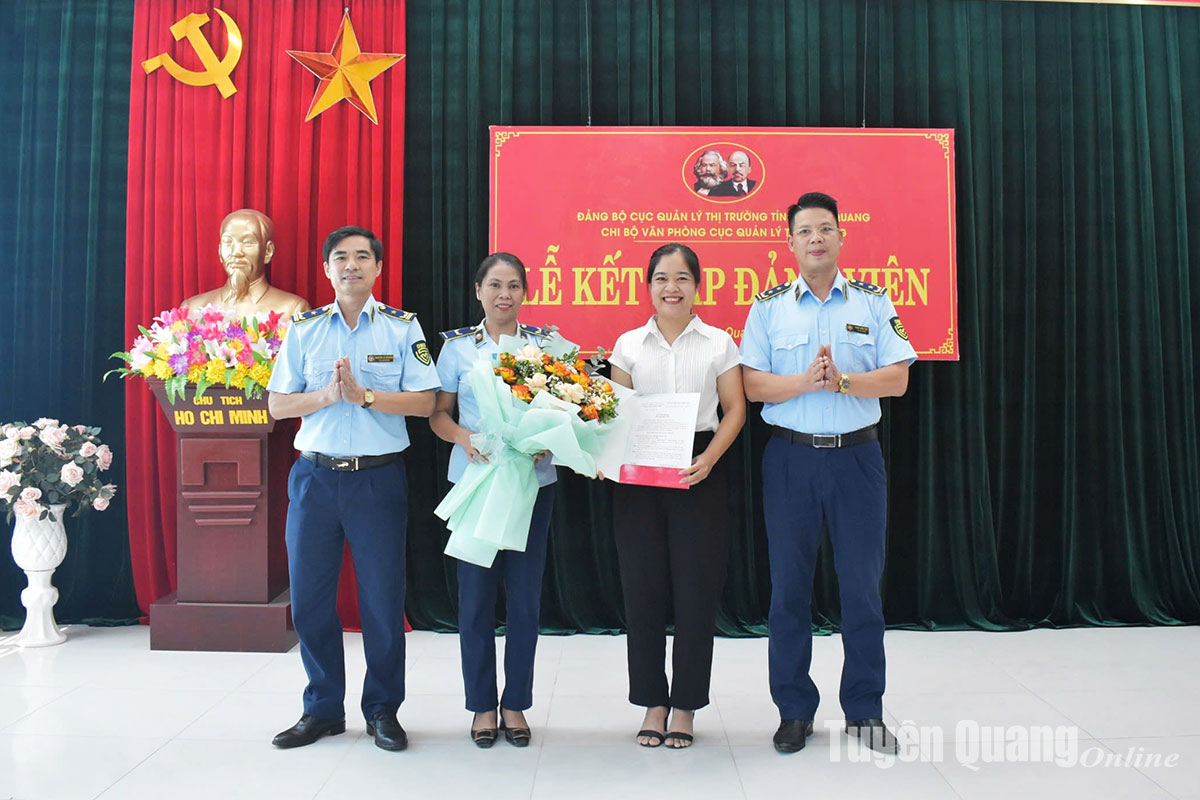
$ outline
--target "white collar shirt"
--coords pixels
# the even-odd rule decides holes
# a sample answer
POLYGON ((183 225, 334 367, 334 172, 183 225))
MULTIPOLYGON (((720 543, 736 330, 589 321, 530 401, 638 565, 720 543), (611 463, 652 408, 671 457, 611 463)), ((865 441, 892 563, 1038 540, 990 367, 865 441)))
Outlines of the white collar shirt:
POLYGON ((718 376, 739 364, 739 351, 731 336, 724 330, 706 324, 694 314, 691 321, 673 343, 668 344, 653 316, 641 327, 625 332, 619 337, 609 358, 610 363, 631 375, 634 389, 640 394, 681 393, 700 393, 696 431, 715 431, 719 423, 718 410, 719 399, 716 383, 718 376))

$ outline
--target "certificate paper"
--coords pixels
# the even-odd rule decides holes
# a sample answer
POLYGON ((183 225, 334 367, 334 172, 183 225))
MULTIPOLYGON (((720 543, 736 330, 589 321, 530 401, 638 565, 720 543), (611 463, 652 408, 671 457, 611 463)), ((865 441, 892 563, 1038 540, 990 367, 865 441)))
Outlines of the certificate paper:
POLYGON ((625 390, 628 394, 620 393, 620 416, 610 424, 619 426, 610 432, 604 451, 596 460, 598 469, 609 479, 624 483, 685 489, 689 486, 680 482, 679 471, 691 464, 700 393, 680 393, 641 395, 625 390))

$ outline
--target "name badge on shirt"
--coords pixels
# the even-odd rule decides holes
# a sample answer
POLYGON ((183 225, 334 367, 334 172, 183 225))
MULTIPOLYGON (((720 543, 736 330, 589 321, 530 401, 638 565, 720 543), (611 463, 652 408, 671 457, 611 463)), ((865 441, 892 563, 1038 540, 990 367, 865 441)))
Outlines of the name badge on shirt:
POLYGON ((369 354, 367 357, 367 363, 393 363, 395 360, 394 354, 369 354))
POLYGON ((863 334, 869 334, 869 328, 865 326, 852 324, 847 324, 846 327, 847 331, 863 334))

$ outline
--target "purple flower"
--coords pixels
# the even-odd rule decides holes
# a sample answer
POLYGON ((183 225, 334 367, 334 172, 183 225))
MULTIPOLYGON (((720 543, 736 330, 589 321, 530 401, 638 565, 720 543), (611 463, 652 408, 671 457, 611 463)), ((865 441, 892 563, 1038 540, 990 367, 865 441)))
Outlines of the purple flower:
POLYGON ((187 374, 188 368, 188 358, 186 354, 176 354, 168 357, 168 362, 174 374, 179 375, 187 374))

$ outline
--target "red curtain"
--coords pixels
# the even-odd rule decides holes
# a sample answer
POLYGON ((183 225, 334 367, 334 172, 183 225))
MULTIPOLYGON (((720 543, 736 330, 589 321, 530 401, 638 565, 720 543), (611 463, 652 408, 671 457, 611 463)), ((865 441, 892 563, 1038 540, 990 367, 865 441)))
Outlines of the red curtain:
MULTIPOLYGON (((333 301, 332 289, 321 269, 321 245, 326 234, 344 224, 369 227, 384 241, 384 269, 374 292, 379 300, 400 307, 404 132, 405 62, 401 61, 370 82, 379 121, 378 126, 344 100, 307 123, 303 120, 317 87, 317 78, 285 53, 289 50, 330 52, 346 6, 362 52, 405 53, 405 9, 402 0, 224 0, 218 5, 240 29, 244 50, 230 77, 237 91, 225 99, 215 86, 187 86, 161 68, 146 75, 141 62, 165 52, 187 70, 205 70, 190 41, 173 38, 170 27, 192 12, 208 13, 203 33, 219 59, 229 47, 226 25, 206 0, 138 0, 135 11, 131 73, 127 230, 126 345, 158 313, 203 290, 219 287, 226 279, 218 258, 219 223, 228 212, 245 207, 263 210, 274 222, 276 249, 267 273, 272 284, 307 298, 314 307, 333 301)), ((175 437, 142 381, 130 380, 126 390, 129 528, 137 600, 142 610, 176 588, 175 437)), ((338 606, 346 627, 359 627, 352 569, 345 569, 338 606)))

